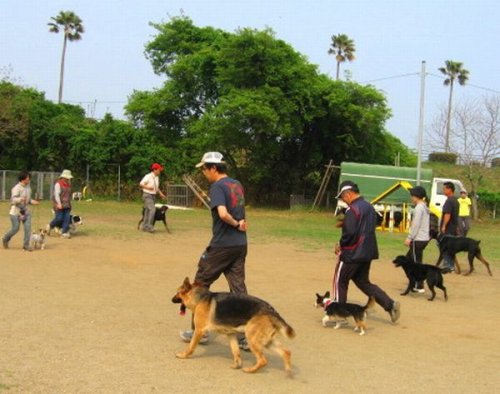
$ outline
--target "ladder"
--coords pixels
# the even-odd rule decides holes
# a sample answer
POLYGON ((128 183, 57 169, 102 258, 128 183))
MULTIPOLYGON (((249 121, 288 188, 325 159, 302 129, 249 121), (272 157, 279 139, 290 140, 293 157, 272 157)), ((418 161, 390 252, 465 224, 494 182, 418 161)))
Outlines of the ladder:
POLYGON ((196 183, 192 177, 186 174, 182 177, 183 180, 186 184, 200 201, 204 204, 206 208, 210 210, 210 198, 204 190, 196 183))
POLYGON ((311 211, 313 211, 316 207, 320 205, 330 181, 333 173, 334 169, 339 167, 333 165, 333 160, 330 160, 328 165, 324 166, 326 167, 326 171, 322 180, 322 182, 316 196, 312 206, 311 211))

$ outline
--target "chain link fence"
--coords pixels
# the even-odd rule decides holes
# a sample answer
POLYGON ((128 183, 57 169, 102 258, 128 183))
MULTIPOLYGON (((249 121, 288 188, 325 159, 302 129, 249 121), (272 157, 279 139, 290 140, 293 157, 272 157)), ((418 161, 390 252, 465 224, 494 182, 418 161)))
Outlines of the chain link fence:
MULTIPOLYGON (((51 200, 53 193, 53 184, 58 178, 60 174, 59 172, 54 172, 32 171, 31 173, 31 181, 30 185, 32 190, 32 198, 41 200, 46 199, 51 200)), ((18 179, 19 171, 11 170, 0 170, 0 200, 9 200, 11 188, 19 182, 18 179)))

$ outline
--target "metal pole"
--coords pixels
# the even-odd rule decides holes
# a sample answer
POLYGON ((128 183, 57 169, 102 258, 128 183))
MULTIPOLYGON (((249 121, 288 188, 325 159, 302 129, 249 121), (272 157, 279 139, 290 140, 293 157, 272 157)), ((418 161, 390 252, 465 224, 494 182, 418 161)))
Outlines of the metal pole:
POLYGON ((421 185, 421 177, 422 155, 423 136, 424 126, 424 116, 425 94, 425 88, 426 66, 426 62, 422 61, 421 65, 420 82, 420 102, 419 125, 418 131, 417 150, 417 185, 421 185))
POLYGON ((120 192, 121 176, 121 167, 119 163, 118 165, 118 192, 117 197, 118 195, 118 201, 120 201, 120 192))

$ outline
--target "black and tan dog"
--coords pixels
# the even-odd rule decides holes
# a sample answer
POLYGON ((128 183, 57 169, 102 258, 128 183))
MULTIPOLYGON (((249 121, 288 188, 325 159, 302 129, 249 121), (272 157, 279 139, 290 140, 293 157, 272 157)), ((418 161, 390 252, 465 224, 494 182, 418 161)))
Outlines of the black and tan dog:
POLYGON ((436 265, 440 264, 445 254, 450 255, 454 260, 457 274, 461 273, 460 266, 456 257, 457 253, 462 252, 467 252, 470 269, 471 270, 463 275, 470 275, 474 270, 473 262, 475 257, 485 265, 490 276, 492 276, 492 273, 489 264, 482 255, 479 245, 481 241, 470 238, 448 235, 439 234, 436 238, 439 248, 439 256, 436 265))
POLYGON ((338 329, 341 325, 341 321, 337 319, 339 318, 346 322, 347 317, 352 317, 355 322, 355 326, 354 331, 360 331, 360 335, 364 335, 366 328, 366 310, 370 308, 374 305, 375 301, 371 296, 366 305, 362 306, 357 304, 349 303, 341 303, 335 302, 330 299, 330 293, 328 290, 323 296, 317 293, 316 294, 316 307, 323 307, 325 311, 325 315, 322 321, 323 326, 326 327, 328 321, 335 321, 335 325, 334 329, 338 329))
POLYGON ((187 358, 192 355, 204 333, 211 330, 228 335, 234 362, 232 367, 236 369, 241 367, 242 363, 236 335, 238 333, 244 333, 251 351, 256 356, 256 363, 251 367, 242 369, 243 371, 253 373, 266 365, 267 361, 263 353, 264 348, 271 347, 283 358, 286 373, 291 375, 291 352, 287 349, 275 338, 278 333, 291 339, 295 336, 295 332, 270 304, 258 298, 246 295, 238 295, 230 293, 215 293, 195 283, 191 284, 187 277, 172 299, 173 303, 180 303, 193 312, 194 332, 190 343, 185 351, 175 354, 179 358, 187 358))
MULTIPOLYGON (((167 210, 169 209, 167 205, 163 204, 155 204, 155 215, 152 224, 154 228, 156 221, 161 221, 164 225, 167 232, 170 233, 170 231, 167 223, 166 216, 167 210)), ((143 208, 142 211, 142 216, 138 223, 137 228, 139 230, 144 220, 145 208, 143 208)))
POLYGON ((400 255, 393 260, 394 267, 402 267, 409 281, 407 289, 400 295, 405 296, 415 287, 417 283, 425 280, 431 293, 431 297, 427 299, 432 302, 435 297, 436 293, 433 287, 437 287, 443 291, 445 300, 448 299, 446 288, 443 283, 443 276, 440 268, 431 265, 414 263, 411 259, 406 256, 400 255))

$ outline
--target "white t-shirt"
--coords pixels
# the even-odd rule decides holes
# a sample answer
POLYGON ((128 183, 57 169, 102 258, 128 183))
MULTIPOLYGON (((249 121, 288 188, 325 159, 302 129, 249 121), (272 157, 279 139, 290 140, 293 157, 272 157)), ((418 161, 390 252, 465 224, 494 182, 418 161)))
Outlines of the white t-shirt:
POLYGON ((143 189, 143 192, 146 193, 150 194, 155 195, 158 193, 159 189, 159 177, 157 176, 152 172, 147 174, 143 177, 143 178, 140 183, 141 186, 154 187, 154 190, 143 189))

